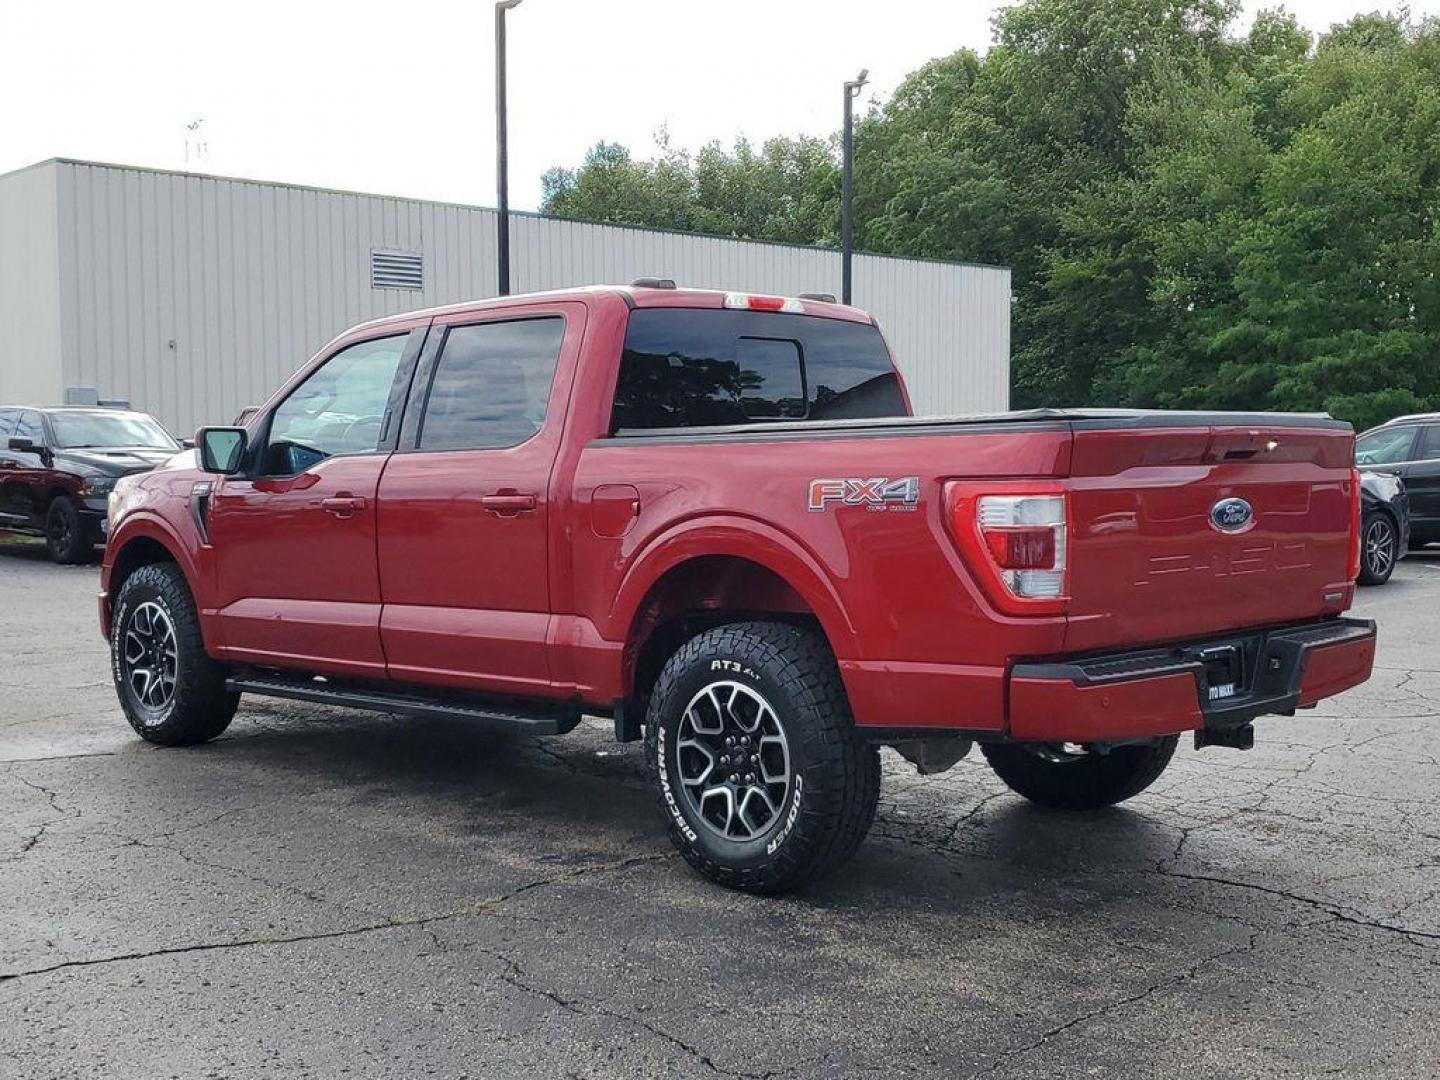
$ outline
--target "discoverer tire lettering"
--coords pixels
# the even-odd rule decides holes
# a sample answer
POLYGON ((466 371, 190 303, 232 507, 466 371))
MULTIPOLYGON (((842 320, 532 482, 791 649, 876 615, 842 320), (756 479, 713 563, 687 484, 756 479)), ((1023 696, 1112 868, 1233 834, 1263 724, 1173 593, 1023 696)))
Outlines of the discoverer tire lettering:
MULTIPOLYGON (((792 890, 833 870, 852 855, 872 824, 878 800, 880 769, 877 749, 857 735, 834 659, 824 639, 812 631, 783 623, 749 622, 716 627, 686 641, 666 663, 652 693, 646 724, 646 753, 656 784, 657 798, 673 842, 696 871, 723 885, 752 892, 777 893, 792 890), (736 732, 765 732, 766 747, 735 768, 733 784, 713 783, 710 788, 728 787, 729 794, 714 797, 730 811, 748 788, 771 784, 778 791, 783 745, 787 792, 773 814, 749 816, 732 827, 729 812, 702 816, 702 803, 686 791, 677 734, 686 723, 692 745, 698 732, 718 741, 715 749, 695 749, 701 755, 722 753, 731 722, 736 732), (694 703, 707 712, 697 726, 694 703), (756 711, 766 707, 773 713, 773 722, 756 711)), ((697 790, 710 781, 691 777, 689 785, 697 790)))

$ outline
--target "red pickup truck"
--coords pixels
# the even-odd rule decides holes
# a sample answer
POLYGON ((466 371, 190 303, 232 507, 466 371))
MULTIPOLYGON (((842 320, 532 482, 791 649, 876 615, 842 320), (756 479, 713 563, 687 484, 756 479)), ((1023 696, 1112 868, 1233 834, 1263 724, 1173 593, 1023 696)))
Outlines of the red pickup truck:
POLYGON ((115 485, 99 607, 122 709, 142 738, 172 746, 218 736, 244 692, 493 724, 541 734, 565 733, 585 714, 613 716, 617 739, 644 739, 658 799, 673 840, 697 870, 726 885, 772 893, 836 867, 858 847, 876 811, 883 743, 930 772, 953 765, 975 742, 1009 787, 1044 805, 1083 810, 1136 795, 1162 772, 1184 731, 1199 745, 1250 746, 1256 716, 1305 708, 1369 677, 1375 626, 1345 617, 1358 571, 1358 492, 1351 428, 1322 416, 1050 410, 948 419, 915 418, 881 333, 869 315, 828 301, 635 285, 490 300, 381 319, 336 338, 239 428, 202 428, 196 452, 115 485))

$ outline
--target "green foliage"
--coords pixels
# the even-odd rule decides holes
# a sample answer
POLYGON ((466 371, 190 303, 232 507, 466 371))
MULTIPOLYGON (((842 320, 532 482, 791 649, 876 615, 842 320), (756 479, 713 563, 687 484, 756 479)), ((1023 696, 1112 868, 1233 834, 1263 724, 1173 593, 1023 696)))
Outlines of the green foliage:
POLYGON ((663 129, 657 137, 656 157, 637 162, 624 147, 607 143, 596 144, 579 170, 551 169, 542 179, 542 210, 558 216, 632 225, 688 230, 727 236, 806 244, 835 242, 838 238, 840 183, 834 141, 809 137, 768 140, 758 151, 742 138, 731 151, 711 142, 694 155, 672 147, 663 129))
MULTIPOLYGON (((1379 15, 1360 15, 1316 41, 1282 10, 1260 12, 1245 36, 1235 35, 1235 0, 1022 0, 996 17, 994 47, 982 57, 964 49, 926 64, 856 125, 857 242, 867 251, 1005 263, 1014 271, 1014 404, 1104 404, 1198 408, 1326 409, 1363 427, 1400 412, 1440 406, 1440 23, 1379 15)), ((839 230, 838 148, 834 139, 776 139, 761 147, 709 145, 693 156, 672 149, 662 135, 655 157, 637 162, 621 147, 600 143, 579 170, 548 174, 544 210, 560 215, 792 242, 834 244, 839 230)))

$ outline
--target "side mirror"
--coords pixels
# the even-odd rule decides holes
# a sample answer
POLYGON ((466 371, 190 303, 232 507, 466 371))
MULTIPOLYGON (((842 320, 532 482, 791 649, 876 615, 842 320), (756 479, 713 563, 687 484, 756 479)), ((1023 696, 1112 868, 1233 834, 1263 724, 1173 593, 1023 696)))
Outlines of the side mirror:
POLYGON ((10 437, 8 444, 10 450, 16 452, 38 454, 43 453, 45 447, 37 445, 30 437, 10 437))
POLYGON ((194 439, 199 451, 200 465, 204 471, 226 475, 231 475, 240 472, 247 444, 247 433, 243 428, 225 427, 211 427, 198 430, 194 439))

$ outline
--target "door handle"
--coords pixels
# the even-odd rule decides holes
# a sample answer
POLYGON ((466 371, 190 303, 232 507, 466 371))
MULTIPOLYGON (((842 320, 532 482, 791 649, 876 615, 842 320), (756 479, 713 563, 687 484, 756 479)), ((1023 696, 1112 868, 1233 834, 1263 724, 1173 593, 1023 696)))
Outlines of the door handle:
POLYGON ((499 516, 514 516, 522 512, 533 512, 537 507, 537 497, 532 493, 522 493, 506 491, 497 494, 482 497, 481 504, 487 510, 499 516))
POLYGON ((328 497, 321 500, 321 505, 324 510, 338 517, 345 518, 365 508, 366 502, 365 497, 343 496, 328 497))

